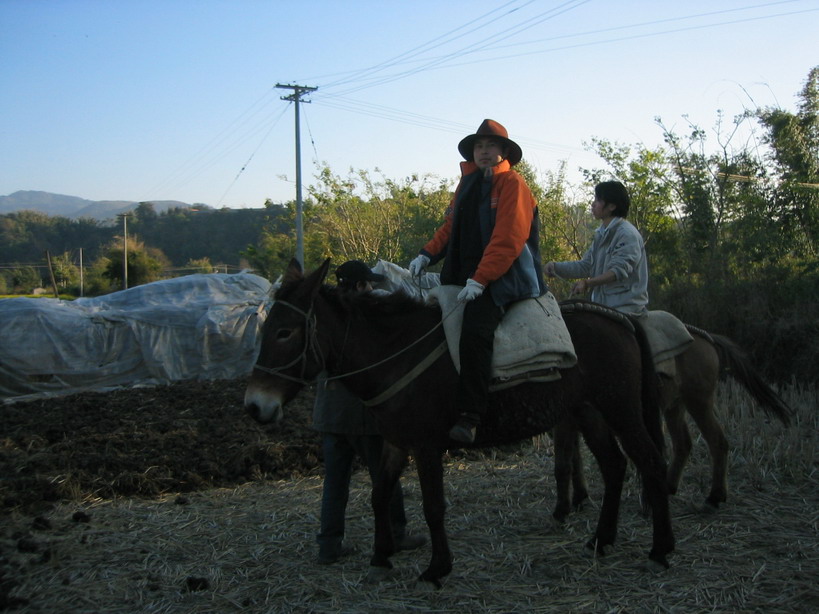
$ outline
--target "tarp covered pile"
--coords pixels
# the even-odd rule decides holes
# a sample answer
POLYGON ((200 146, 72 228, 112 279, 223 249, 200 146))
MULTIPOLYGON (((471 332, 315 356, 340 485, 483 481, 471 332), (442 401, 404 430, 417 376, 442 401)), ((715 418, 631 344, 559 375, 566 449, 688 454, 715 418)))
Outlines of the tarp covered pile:
POLYGON ((249 273, 193 275, 151 283, 96 298, 83 298, 73 301, 19 298, 0 300, 0 397, 6 400, 65 394, 89 390, 101 390, 124 386, 164 384, 180 380, 200 380, 242 377, 249 374, 258 350, 259 331, 270 304, 271 284, 264 278, 249 273))

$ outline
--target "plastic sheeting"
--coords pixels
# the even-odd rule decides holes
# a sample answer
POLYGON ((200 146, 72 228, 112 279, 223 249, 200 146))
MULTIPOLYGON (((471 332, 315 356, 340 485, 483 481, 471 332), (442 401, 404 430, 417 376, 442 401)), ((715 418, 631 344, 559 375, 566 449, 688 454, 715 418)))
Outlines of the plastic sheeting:
MULTIPOLYGON (((265 279, 250 273, 193 275, 150 283, 100 297, 73 300, 16 298, 0 300, 0 399, 8 402, 94 390, 98 391, 131 386, 153 386, 184 380, 232 379, 249 375, 258 353, 261 327, 271 304, 272 285, 265 279)), ((372 269, 387 278, 377 286, 388 291, 402 290, 418 297, 441 282, 437 273, 425 273, 420 280, 411 278, 408 270, 381 259, 372 269)))
POLYGON ((148 284, 96 298, 82 298, 74 300, 16 298, 0 300, 0 396, 6 401, 138 385, 150 386, 185 380, 230 379, 249 375, 258 352, 259 332, 270 303, 271 284, 264 278, 249 273, 192 275, 148 284))

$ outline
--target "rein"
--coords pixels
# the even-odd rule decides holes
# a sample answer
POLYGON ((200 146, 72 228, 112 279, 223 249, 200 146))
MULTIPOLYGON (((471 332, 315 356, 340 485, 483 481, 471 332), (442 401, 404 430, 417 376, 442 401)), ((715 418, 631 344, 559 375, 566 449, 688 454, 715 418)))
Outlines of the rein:
MULTIPOLYGON (((318 345, 316 333, 316 320, 312 301, 307 312, 287 301, 275 301, 295 311, 304 317, 306 325, 305 345, 302 351, 291 362, 279 367, 271 368, 254 365, 253 369, 305 385, 313 383, 316 379, 308 380, 304 378, 304 372, 306 368, 308 351, 312 351, 324 371, 325 359, 318 345), (301 377, 295 377, 281 372, 295 365, 301 362, 301 377)), ((445 340, 411 370, 381 393, 369 401, 363 400, 364 406, 373 406, 384 402, 401 390, 436 361, 448 348, 445 340)), ((414 347, 432 334, 453 314, 457 306, 451 309, 438 323, 420 337, 408 345, 389 356, 376 362, 356 370, 329 377, 326 381, 337 380, 373 369, 399 356, 414 347)))

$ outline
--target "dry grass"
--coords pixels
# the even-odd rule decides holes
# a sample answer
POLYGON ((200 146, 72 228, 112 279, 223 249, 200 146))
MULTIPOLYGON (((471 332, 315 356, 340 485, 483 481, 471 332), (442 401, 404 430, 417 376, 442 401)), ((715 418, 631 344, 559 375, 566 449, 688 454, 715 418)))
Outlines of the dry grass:
MULTIPOLYGON (((792 388, 782 395, 798 412, 797 425, 788 430, 752 411, 744 395, 727 386, 720 397, 724 424, 731 444, 729 501, 713 516, 696 512, 711 483, 705 443, 698 439, 679 494, 671 502, 677 546, 668 572, 650 572, 644 564, 651 539, 651 524, 638 513, 637 485, 632 470, 624 495, 617 549, 604 558, 593 558, 583 547, 596 522, 601 484, 591 464, 588 473, 593 502, 561 526, 552 525, 550 513, 555 498, 549 440, 539 440, 517 452, 447 459, 448 532, 455 557, 454 569, 439 592, 415 581, 430 557, 428 547, 394 556, 395 569, 387 580, 373 587, 362 582, 367 572, 371 534, 368 479, 363 471, 355 475, 348 512, 348 543, 361 551, 333 566, 314 565, 321 478, 248 484, 236 489, 203 491, 179 499, 96 501, 60 505, 47 517, 51 528, 33 530, 31 517, 15 517, 5 533, 4 551, 14 550, 4 579, 17 583, 9 596, 29 600, 15 612, 197 613, 262 612, 685 612, 819 612, 819 477, 815 452, 819 430, 816 390, 792 388), (9 547, 8 539, 29 538, 36 552, 23 552, 9 547), (91 522, 75 522, 75 511, 87 514, 91 522)), ((407 511, 413 529, 425 532, 416 475, 410 471, 404 478, 407 511)))

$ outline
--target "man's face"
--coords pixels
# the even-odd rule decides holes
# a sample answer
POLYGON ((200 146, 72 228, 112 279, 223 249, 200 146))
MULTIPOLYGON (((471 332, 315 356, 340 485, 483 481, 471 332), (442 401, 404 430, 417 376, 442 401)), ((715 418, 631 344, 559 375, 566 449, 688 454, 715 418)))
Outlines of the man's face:
POLYGON ((480 137, 475 140, 473 150, 474 161, 481 170, 486 170, 495 166, 501 162, 505 153, 502 142, 491 137, 480 137))
POLYGON ((594 219, 605 220, 612 218, 612 213, 615 208, 615 205, 606 203, 602 198, 595 196, 591 208, 594 219))

